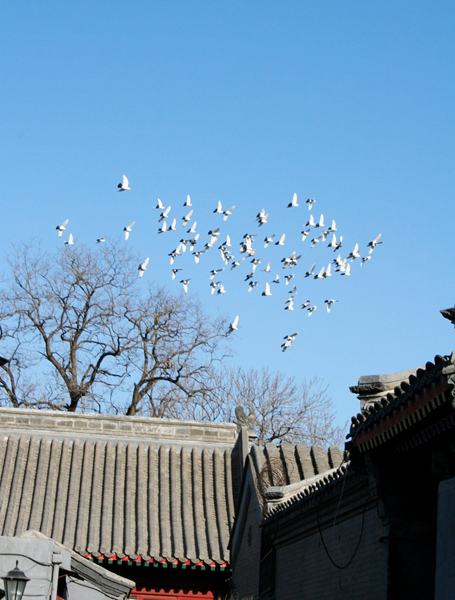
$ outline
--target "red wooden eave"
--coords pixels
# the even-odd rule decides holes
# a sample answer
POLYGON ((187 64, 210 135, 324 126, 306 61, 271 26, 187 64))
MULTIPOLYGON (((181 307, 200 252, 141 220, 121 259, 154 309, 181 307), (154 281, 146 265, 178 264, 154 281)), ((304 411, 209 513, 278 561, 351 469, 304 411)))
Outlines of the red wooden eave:
POLYGON ((229 566, 227 562, 219 563, 214 562, 210 563, 205 563, 202 560, 196 563, 193 563, 189 560, 183 561, 175 560, 171 562, 164 559, 157 561, 153 558, 147 559, 143 559, 141 555, 138 555, 135 559, 128 556, 118 557, 115 553, 111 556, 107 556, 103 554, 97 555, 92 553, 85 555, 85 558, 91 560, 102 560, 140 563, 159 564, 164 564, 186 566, 217 568, 226 568, 229 566))
POLYGON ((429 403, 439 395, 448 390, 450 386, 445 378, 435 385, 433 385, 430 389, 426 389, 423 394, 417 394, 413 400, 408 400, 408 402, 397 409, 391 414, 386 416, 378 422, 373 424, 369 427, 355 436, 352 442, 352 448, 362 445, 386 432, 405 419, 415 413, 421 408, 429 403))

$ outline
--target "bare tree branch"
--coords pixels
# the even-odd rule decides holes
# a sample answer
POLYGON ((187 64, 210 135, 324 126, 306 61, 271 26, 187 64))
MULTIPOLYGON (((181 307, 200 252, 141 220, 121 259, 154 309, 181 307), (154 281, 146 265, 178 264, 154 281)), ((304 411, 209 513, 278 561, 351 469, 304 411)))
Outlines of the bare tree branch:
POLYGON ((150 286, 145 293, 138 287, 137 258, 121 247, 105 243, 95 251, 82 247, 65 247, 53 255, 45 254, 32 244, 19 246, 10 262, 11 278, 0 293, 0 319, 2 349, 10 360, 0 368, 0 404, 16 407, 31 407, 73 411, 92 411, 161 417, 233 421, 236 406, 240 405, 255 418, 258 443, 284 440, 326 445, 342 442, 342 429, 334 426, 334 410, 326 388, 317 380, 297 382, 294 378, 264 369, 222 368, 221 361, 227 355, 226 320, 211 320, 203 311, 199 303, 186 295, 174 296, 164 288, 150 286))

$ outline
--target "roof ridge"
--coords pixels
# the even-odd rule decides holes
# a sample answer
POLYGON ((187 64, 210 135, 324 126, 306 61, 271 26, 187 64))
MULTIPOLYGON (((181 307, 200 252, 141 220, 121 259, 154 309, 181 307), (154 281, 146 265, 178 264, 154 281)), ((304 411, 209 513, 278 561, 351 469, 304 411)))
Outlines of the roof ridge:
POLYGON ((165 444, 174 442, 187 443, 195 442, 210 445, 224 445, 233 446, 237 440, 238 432, 236 424, 205 421, 195 421, 134 416, 108 415, 85 413, 74 413, 33 409, 0 408, 0 422, 2 431, 6 435, 12 434, 62 439, 71 437, 75 439, 96 439, 107 441, 113 438, 123 440, 126 444, 130 441, 158 441, 165 444))

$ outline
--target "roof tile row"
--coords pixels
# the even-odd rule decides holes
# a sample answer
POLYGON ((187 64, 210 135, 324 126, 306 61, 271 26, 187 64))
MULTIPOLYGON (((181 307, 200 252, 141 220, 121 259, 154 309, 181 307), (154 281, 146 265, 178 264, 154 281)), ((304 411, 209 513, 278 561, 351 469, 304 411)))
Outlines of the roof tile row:
POLYGON ((15 536, 28 529, 38 530, 83 555, 124 557, 160 560, 201 562, 222 564, 229 560, 228 542, 234 515, 232 488, 231 449, 214 449, 173 445, 169 448, 162 445, 95 441, 63 440, 22 436, 18 439, 11 436, 0 440, 0 535, 15 536))
MULTIPOLYGON (((374 427, 380 422, 390 418, 402 411, 410 400, 430 389, 438 390, 448 389, 450 382, 445 382, 445 375, 454 370, 455 362, 455 352, 450 356, 436 356, 433 363, 428 361, 424 368, 417 369, 416 374, 412 374, 391 392, 379 400, 366 406, 360 413, 353 417, 350 431, 347 437, 353 440, 360 434, 374 427), (437 384, 441 384, 440 389, 437 384)), ((400 425, 397 424, 397 431, 400 425)))

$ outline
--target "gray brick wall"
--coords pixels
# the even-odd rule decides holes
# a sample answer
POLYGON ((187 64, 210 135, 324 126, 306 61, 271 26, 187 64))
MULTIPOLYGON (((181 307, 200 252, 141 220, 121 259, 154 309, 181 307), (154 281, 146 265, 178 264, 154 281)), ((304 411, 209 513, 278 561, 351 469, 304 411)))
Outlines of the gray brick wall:
MULTIPOLYGON (((387 545, 378 541, 381 536, 387 535, 387 531, 383 526, 375 507, 366 512, 362 538, 355 557, 346 569, 337 569, 328 558, 317 527, 306 537, 277 549, 276 560, 276 579, 274 600, 365 600, 387 600, 387 545)), ((346 565, 355 552, 362 526, 362 515, 359 514, 323 531, 323 538, 332 559, 339 565, 346 565)))
POLYGON ((25 409, 0 408, 0 429, 4 436, 13 435, 17 437, 30 434, 53 437, 58 439, 69 436, 73 439, 91 439, 110 440, 113 436, 135 440, 159 441, 160 444, 170 443, 177 439, 180 445, 197 443, 202 446, 233 447, 239 435, 235 423, 225 423, 184 421, 175 419, 157 419, 138 416, 132 417, 112 415, 67 413, 65 412, 25 409))
POLYGON ((239 553, 236 563, 234 574, 234 581, 238 600, 257 600, 258 596, 259 570, 260 561, 261 531, 257 523, 256 512, 254 504, 254 499, 251 499, 249 505, 239 553))

